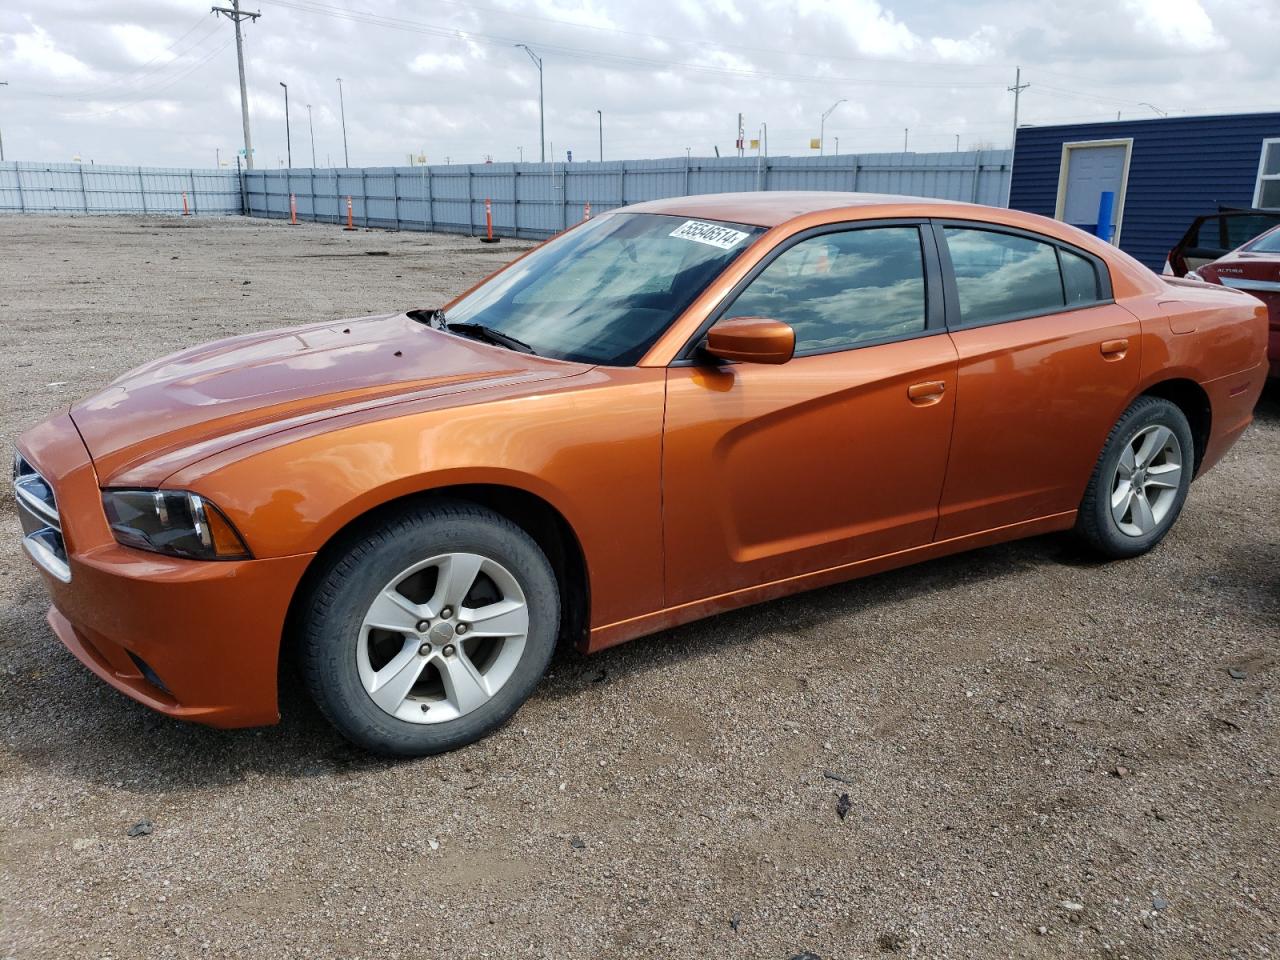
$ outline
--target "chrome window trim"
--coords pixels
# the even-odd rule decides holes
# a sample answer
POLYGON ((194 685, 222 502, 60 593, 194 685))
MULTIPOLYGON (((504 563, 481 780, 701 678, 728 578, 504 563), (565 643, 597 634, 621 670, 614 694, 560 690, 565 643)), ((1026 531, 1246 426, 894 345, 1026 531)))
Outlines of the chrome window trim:
POLYGON ((1280 292, 1280 281, 1271 281, 1256 279, 1226 277, 1219 275, 1218 280, 1223 286, 1243 290, 1255 290, 1269 292, 1280 292))

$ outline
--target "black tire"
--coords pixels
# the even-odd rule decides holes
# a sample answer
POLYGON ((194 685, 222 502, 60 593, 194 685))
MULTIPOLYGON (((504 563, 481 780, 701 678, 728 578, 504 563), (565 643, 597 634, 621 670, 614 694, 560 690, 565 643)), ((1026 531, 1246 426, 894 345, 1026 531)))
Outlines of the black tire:
POLYGON ((1167 399, 1142 395, 1127 409, 1110 432, 1090 479, 1078 512, 1076 531, 1086 544, 1098 553, 1108 558, 1120 559, 1138 556, 1150 550, 1165 537, 1176 521, 1185 503, 1195 466, 1195 446, 1189 423, 1181 410, 1167 399), (1141 432, 1152 426, 1165 426, 1177 440, 1182 461, 1180 480, 1167 511, 1152 530, 1141 535, 1132 535, 1122 530, 1111 509, 1112 488, 1121 456, 1141 432))
POLYGON ((301 671, 309 693, 325 717, 351 742, 376 753, 408 757, 439 753, 468 745, 502 726, 531 695, 552 657, 558 633, 560 602, 557 582, 551 565, 535 541, 513 522, 482 506, 460 501, 424 501, 381 516, 378 521, 348 538, 322 563, 298 614, 298 649, 301 671), (484 704, 454 719, 432 724, 407 722, 377 706, 361 682, 356 654, 363 620, 375 596, 401 572, 431 556, 449 552, 472 553, 491 558, 512 573, 522 589, 530 618, 524 648, 513 674, 484 704))

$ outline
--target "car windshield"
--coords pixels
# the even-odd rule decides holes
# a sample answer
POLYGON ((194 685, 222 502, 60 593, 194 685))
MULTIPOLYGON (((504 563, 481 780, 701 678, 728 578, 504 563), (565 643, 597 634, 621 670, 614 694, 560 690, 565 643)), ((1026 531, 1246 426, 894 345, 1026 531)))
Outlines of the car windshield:
POLYGON ((654 214, 611 214, 588 222, 544 245, 454 304, 443 317, 444 325, 497 342, 515 341, 538 355, 608 365, 635 364, 673 321, 763 230, 759 227, 654 214))
POLYGON ((1280 253, 1280 229, 1274 229, 1246 245, 1244 249, 1250 252, 1261 253, 1280 253))

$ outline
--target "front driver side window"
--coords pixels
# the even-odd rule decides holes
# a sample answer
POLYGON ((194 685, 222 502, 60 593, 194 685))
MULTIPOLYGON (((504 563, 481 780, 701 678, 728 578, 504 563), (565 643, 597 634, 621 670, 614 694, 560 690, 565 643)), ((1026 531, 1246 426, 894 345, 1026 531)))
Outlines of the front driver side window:
POLYGON ((924 332, 926 320, 925 273, 919 229, 913 226, 873 227, 817 235, 793 245, 771 262, 736 299, 726 317, 766 317, 787 323, 795 329, 797 354, 825 352, 924 332))

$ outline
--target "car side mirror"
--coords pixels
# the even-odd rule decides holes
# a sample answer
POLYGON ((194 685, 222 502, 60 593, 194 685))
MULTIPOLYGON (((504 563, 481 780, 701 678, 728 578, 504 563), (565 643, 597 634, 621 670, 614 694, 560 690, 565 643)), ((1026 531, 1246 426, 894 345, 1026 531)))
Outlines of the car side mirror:
POLYGON ((760 317, 736 317, 717 321, 708 332, 704 347, 706 352, 720 359, 732 361, 771 364, 782 364, 792 359, 795 347, 795 334, 792 326, 777 320, 760 317))

